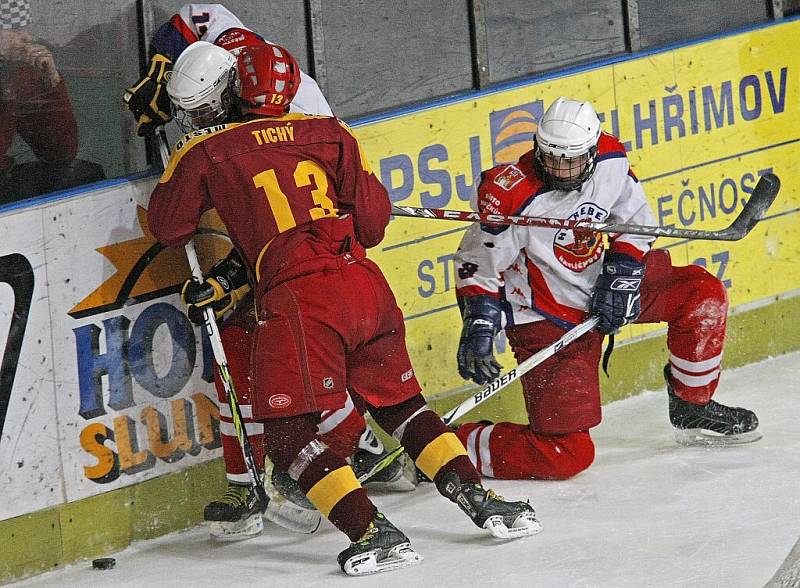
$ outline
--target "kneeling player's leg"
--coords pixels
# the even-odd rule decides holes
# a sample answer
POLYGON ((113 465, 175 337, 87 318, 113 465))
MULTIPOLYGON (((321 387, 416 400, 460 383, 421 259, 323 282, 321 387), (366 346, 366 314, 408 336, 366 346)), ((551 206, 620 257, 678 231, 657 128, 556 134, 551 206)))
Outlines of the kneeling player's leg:
POLYGON ((342 408, 323 411, 321 415, 318 431, 321 439, 332 449, 342 456, 351 456, 357 449, 360 438, 366 427, 366 422, 363 417, 363 411, 360 412, 354 403, 352 396, 348 393, 346 403, 342 408))
POLYGON ((663 250, 653 250, 646 256, 646 271, 642 286, 642 313, 638 322, 668 322, 668 335, 669 361, 664 370, 668 393, 670 421, 676 429, 676 438, 679 443, 693 445, 735 444, 756 441, 761 438, 755 413, 745 408, 725 406, 711 399, 717 388, 720 376, 728 306, 726 291, 721 281, 701 267, 693 265, 681 267, 672 266, 669 253, 663 250))
MULTIPOLYGON (((460 426, 456 432, 468 451, 470 458, 481 474, 502 479, 567 479, 588 468, 594 460, 594 445, 587 430, 601 422, 598 370, 602 336, 595 332, 590 332, 563 349, 522 378, 523 393, 529 418, 528 426, 504 421, 496 424, 471 423, 460 426)), ((547 320, 508 328, 506 331, 518 361, 523 361, 561 336, 566 331, 547 320)))
POLYGON ((531 430, 529 426, 506 422, 494 424, 490 423, 469 423, 459 427, 455 432, 466 448, 472 462, 482 475, 502 479, 566 480, 587 469, 593 463, 595 452, 594 445, 588 430, 558 435, 541 434, 531 430))
POLYGON ((463 446, 455 435, 427 405, 421 393, 396 405, 368 408, 378 423, 404 446, 420 470, 435 483, 440 493, 456 504, 477 526, 488 530, 497 537, 514 538, 537 533, 542 529, 529 502, 515 502, 507 501, 481 485, 480 477, 467 456, 463 446))
POLYGON ((725 288, 721 281, 700 266, 692 265, 681 267, 672 267, 669 253, 664 250, 654 250, 647 255, 645 277, 642 284, 642 312, 637 322, 668 322, 667 344, 670 353, 669 368, 675 393, 684 400, 698 404, 706 404, 714 393, 718 384, 726 329, 728 302, 725 288))
POLYGON ((340 455, 347 458, 361 483, 371 488, 392 491, 410 491, 416 488, 417 478, 413 463, 399 450, 390 451, 386 448, 363 417, 366 410, 365 403, 360 397, 348 393, 345 405, 339 409, 323 411, 318 429, 321 440, 340 455))

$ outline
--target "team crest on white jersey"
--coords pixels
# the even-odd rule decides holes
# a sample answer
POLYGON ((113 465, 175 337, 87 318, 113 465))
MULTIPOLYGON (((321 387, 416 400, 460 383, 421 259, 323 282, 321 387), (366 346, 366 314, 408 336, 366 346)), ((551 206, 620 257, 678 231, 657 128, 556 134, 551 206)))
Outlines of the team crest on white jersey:
POLYGON ((508 165, 494 178, 493 182, 506 191, 510 191, 515 186, 526 176, 524 174, 520 169, 513 165, 508 165))
MULTIPOLYGON (((557 232, 554 239, 553 247, 554 255, 563 266, 575 272, 581 272, 601 258, 604 250, 604 242, 601 233, 585 229, 564 229, 557 232)), ((578 220, 600 222, 604 221, 608 215, 607 211, 593 203, 582 203, 577 210, 569 216, 568 220, 578 220)))

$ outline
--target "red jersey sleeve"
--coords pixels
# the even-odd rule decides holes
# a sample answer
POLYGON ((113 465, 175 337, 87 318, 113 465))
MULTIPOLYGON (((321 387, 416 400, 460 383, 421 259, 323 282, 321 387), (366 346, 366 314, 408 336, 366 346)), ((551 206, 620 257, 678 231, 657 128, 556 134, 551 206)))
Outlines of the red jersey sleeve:
POLYGON ((77 124, 64 81, 62 80, 54 87, 48 88, 41 82, 38 73, 28 66, 20 67, 16 95, 18 101, 16 105, 17 130, 39 160, 50 162, 57 161, 70 161, 76 157, 78 148, 77 133, 77 124))
POLYGON ((176 148, 164 173, 151 195, 147 214, 150 230, 157 240, 167 246, 183 246, 191 239, 198 226, 201 215, 213 206, 207 189, 206 174, 209 164, 202 146, 190 140, 181 148, 176 148))
POLYGON ((353 214, 357 240, 366 248, 375 247, 383 238, 389 221, 391 210, 391 204, 387 191, 372 171, 364 153, 348 126, 341 122, 343 140, 343 150, 339 173, 339 184, 340 212, 353 214))

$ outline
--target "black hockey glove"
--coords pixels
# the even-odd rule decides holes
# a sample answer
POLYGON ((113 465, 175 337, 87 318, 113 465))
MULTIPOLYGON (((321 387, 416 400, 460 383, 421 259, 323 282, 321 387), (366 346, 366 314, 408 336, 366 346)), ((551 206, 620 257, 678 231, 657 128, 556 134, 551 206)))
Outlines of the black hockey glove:
POLYGON ((493 352, 494 338, 501 328, 501 309, 499 300, 487 295, 480 295, 464 299, 463 326, 457 356, 459 374, 465 379, 470 379, 481 386, 495 379, 499 374, 502 367, 495 359, 493 352))
POLYGON ((217 319, 221 318, 226 312, 234 308, 250 289, 247 272, 243 263, 237 252, 233 250, 226 258, 216 263, 206 275, 203 283, 192 279, 185 282, 181 294, 182 301, 187 305, 187 314, 191 322, 195 324, 204 324, 203 314, 206 308, 213 308, 217 319))
POLYGON ((640 290, 641 282, 644 276, 644 264, 624 254, 608 254, 603 264, 602 271, 595 284, 590 303, 590 314, 598 316, 600 320, 597 329, 600 333, 607 334, 613 333, 626 324, 637 319, 641 311, 640 304, 640 290))
POLYGON ((151 59, 149 68, 145 77, 131 87, 126 89, 123 99, 127 107, 133 114, 137 123, 136 131, 138 135, 143 137, 153 134, 157 128, 172 120, 170 99, 166 90, 166 84, 169 73, 172 69, 172 60, 161 54, 157 54, 151 59))

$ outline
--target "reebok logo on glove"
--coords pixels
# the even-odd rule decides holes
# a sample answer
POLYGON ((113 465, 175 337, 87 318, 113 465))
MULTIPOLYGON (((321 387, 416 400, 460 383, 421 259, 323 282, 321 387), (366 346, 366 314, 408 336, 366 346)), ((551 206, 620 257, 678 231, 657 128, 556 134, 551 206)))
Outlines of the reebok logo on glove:
POLYGON ((623 291, 634 292, 639 290, 641 280, 638 278, 616 278, 610 286, 611 290, 619 291, 623 291))

